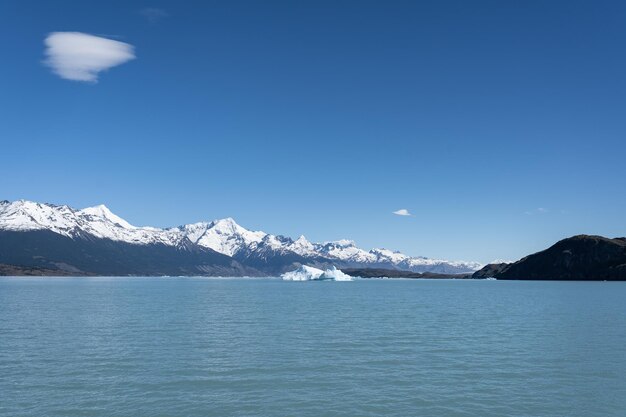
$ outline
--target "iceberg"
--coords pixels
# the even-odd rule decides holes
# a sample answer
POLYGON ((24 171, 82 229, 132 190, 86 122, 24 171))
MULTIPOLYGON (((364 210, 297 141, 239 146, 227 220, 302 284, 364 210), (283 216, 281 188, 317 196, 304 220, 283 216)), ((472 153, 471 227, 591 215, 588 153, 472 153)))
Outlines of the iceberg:
POLYGON ((304 281, 315 280, 319 279, 324 272, 323 270, 303 265, 297 269, 293 271, 287 272, 281 275, 283 280, 294 281, 304 281))
POLYGON ((323 279, 325 279, 337 281, 352 281, 353 279, 354 278, 344 273, 340 270, 333 266, 332 269, 328 269, 324 271, 322 275, 323 279))
POLYGON ((303 265, 293 271, 287 272, 281 275, 282 279, 288 281, 312 281, 314 280, 319 281, 323 280, 342 281, 351 281, 352 277, 344 273, 333 266, 332 269, 323 270, 305 265, 303 265))

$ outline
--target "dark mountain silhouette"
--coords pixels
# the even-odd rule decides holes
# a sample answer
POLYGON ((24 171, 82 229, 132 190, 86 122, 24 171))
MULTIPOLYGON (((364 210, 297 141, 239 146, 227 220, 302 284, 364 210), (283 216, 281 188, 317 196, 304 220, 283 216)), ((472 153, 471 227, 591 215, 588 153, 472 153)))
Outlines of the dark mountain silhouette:
POLYGON ((514 263, 508 264, 490 264, 473 274, 474 278, 494 277, 498 279, 511 280, 626 280, 626 238, 608 238, 600 236, 578 235, 560 241, 546 250, 530 255, 514 263))

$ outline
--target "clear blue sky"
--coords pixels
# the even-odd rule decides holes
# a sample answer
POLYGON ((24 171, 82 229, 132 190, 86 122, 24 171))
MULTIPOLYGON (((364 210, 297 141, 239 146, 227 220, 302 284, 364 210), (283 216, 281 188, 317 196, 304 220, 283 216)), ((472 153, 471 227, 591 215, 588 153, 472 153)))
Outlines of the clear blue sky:
POLYGON ((349 238, 364 247, 385 247, 416 255, 487 262, 495 258, 515 259, 575 233, 626 236, 626 1, 602 1, 260 2, 23 1, 0 2, 0 129, 1 155, 0 198, 12 200, 21 198, 82 207, 103 203, 133 224, 167 226, 231 216, 245 227, 296 237, 302 234, 315 241, 349 238), (62 79, 44 65, 44 38, 55 31, 78 31, 133 44, 137 58, 100 74, 97 84, 62 79), (395 216, 392 211, 406 207, 413 216, 395 216), (145 7, 162 11, 147 17, 145 7))

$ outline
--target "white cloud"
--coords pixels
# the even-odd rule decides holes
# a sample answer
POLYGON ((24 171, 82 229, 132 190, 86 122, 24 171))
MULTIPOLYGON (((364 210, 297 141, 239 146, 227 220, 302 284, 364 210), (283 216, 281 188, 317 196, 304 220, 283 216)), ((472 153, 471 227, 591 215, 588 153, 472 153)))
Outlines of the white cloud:
POLYGON ((70 80, 89 82, 97 82, 100 72, 124 63, 135 58, 134 47, 129 44, 105 38, 78 32, 53 32, 46 37, 45 41, 46 49, 45 53, 47 57, 45 64, 52 68, 53 72, 62 78, 70 80))
POLYGON ((549 211, 549 210, 545 208, 540 207, 533 210, 525 211, 524 213, 527 215, 541 214, 548 213, 549 211))
POLYGON ((393 214, 401 216, 411 216, 411 213, 406 209, 400 209, 398 210, 393 212, 393 214))
POLYGON ((168 16, 167 12, 158 8, 148 7, 140 10, 140 14, 145 18, 151 23, 155 23, 164 18, 168 16))

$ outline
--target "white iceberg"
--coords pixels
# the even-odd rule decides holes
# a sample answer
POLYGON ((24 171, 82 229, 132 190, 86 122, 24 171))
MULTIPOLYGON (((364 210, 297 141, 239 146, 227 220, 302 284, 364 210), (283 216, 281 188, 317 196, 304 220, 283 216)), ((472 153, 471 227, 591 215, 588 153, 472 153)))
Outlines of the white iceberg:
POLYGON ((315 280, 319 279, 324 272, 323 270, 303 265, 297 269, 293 271, 287 272, 281 275, 283 280, 294 281, 304 281, 315 280))
POLYGON ((328 269, 323 272, 321 280, 322 279, 327 279, 337 281, 352 281, 353 279, 352 277, 344 273, 340 270, 333 266, 332 269, 328 269))
POLYGON ((303 265, 293 271, 287 272, 281 275, 282 279, 288 281, 307 281, 318 280, 351 281, 352 277, 344 273, 333 266, 332 269, 323 270, 305 265, 303 265))

